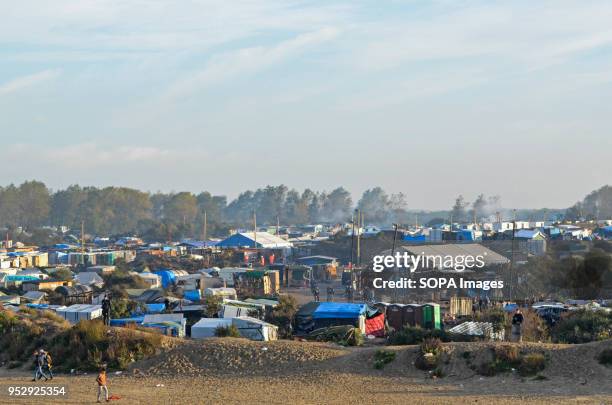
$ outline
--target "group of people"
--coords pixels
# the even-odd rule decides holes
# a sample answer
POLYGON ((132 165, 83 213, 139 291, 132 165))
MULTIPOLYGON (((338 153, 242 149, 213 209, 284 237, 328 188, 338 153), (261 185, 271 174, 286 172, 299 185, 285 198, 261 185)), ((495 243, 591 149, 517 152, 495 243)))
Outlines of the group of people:
MULTIPOLYGON (((311 286, 311 292, 313 296, 315 302, 319 302, 320 300, 320 290, 318 285, 314 283, 311 286)), ((326 291, 327 295, 326 300, 329 302, 333 302, 334 300, 335 291, 333 287, 327 287, 326 291)))
POLYGON ((485 295, 484 299, 483 297, 477 297, 479 298, 474 297, 472 304, 472 312, 475 313, 478 311, 482 311, 488 309, 491 305, 491 301, 489 297, 485 295))
MULTIPOLYGON (((33 355, 34 359, 34 376, 32 381, 37 381, 44 378, 45 382, 54 378, 52 368, 53 368, 52 359, 50 353, 41 348, 41 349, 35 351, 33 355)), ((101 402, 101 396, 108 402, 109 400, 109 394, 107 384, 106 367, 102 367, 99 371, 96 381, 98 385, 98 391, 97 402, 101 402)))
POLYGON ((35 351, 33 355, 34 359, 34 376, 32 381, 36 381, 43 378, 46 380, 53 379, 52 364, 52 359, 50 353, 41 348, 41 349, 35 351))

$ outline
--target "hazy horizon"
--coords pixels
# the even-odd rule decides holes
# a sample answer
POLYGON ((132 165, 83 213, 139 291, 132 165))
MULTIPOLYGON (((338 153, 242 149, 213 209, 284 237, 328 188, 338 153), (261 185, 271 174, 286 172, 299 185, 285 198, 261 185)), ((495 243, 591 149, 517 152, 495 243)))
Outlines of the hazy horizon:
POLYGON ((365 189, 381 185, 388 193, 404 192, 410 209, 449 209, 459 193, 471 202, 481 193, 500 196, 504 208, 567 208, 590 192, 612 182, 610 122, 612 86, 612 3, 595 1, 573 2, 432 2, 244 1, 151 2, 103 1, 12 2, 0 6, 4 18, 0 28, 0 136, 4 151, 0 185, 38 179, 55 190, 69 185, 124 186, 150 191, 205 191, 234 198, 243 190, 281 184, 298 189, 331 190, 341 185, 351 192, 355 203, 365 189))

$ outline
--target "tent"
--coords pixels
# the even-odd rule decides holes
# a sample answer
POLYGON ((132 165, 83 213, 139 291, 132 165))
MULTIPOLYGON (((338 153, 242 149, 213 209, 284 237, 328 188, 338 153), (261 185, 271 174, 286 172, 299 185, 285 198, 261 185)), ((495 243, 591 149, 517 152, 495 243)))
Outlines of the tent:
POLYGON ((372 307, 368 307, 366 311, 365 330, 365 334, 377 337, 385 337, 385 316, 384 312, 372 307))
POLYGON ((346 325, 352 325, 359 328, 365 333, 365 317, 367 308, 367 304, 347 303, 323 302, 322 301, 313 313, 313 318, 315 326, 315 329, 324 327, 346 325))
POLYGON ((247 317, 240 317, 232 318, 232 324, 236 326, 241 336, 251 340, 262 341, 266 341, 277 340, 278 327, 264 321, 254 318, 246 316, 247 317))
POLYGON ((232 323, 232 319, 220 318, 202 318, 191 327, 191 337, 195 339, 200 339, 212 337, 215 337, 215 332, 218 327, 229 327, 232 323))
POLYGON ((159 276, 160 276, 162 285, 163 288, 167 288, 169 285, 174 284, 174 283, 176 279, 176 274, 172 271, 168 269, 166 269, 162 270, 154 271, 153 273, 159 276))
POLYGON ((318 308, 320 302, 313 301, 304 305, 296 312, 294 320, 294 330, 296 334, 302 336, 307 334, 314 330, 315 326, 313 316, 314 311, 318 308))

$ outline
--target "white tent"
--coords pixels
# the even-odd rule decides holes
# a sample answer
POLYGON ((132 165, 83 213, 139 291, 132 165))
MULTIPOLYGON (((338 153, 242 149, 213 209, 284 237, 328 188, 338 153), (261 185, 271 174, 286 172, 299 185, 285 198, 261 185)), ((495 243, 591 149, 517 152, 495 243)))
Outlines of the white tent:
POLYGON ((250 340, 263 341, 277 340, 278 327, 269 323, 250 317, 237 317, 232 319, 232 324, 237 327, 241 336, 250 339, 250 340))
POLYGON ((232 320, 223 318, 202 318, 196 323, 191 327, 191 337, 195 339, 200 339, 212 337, 215 337, 215 332, 218 327, 227 327, 232 324, 232 320))

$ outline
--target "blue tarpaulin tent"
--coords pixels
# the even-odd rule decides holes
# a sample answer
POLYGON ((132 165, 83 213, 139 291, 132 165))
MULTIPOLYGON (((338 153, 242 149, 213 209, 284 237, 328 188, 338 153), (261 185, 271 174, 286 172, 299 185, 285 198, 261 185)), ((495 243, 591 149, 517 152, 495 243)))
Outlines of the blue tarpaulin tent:
POLYGON ((167 288, 169 285, 174 284, 175 278, 176 280, 176 275, 171 270, 167 269, 163 269, 163 270, 154 271, 153 273, 159 275, 161 279, 162 285, 163 288, 167 288))
POLYGON ((355 319, 362 315, 366 314, 367 304, 347 303, 321 302, 313 314, 313 319, 355 319))
POLYGON ((196 302, 201 300, 201 297, 200 290, 188 290, 184 291, 184 298, 190 301, 196 302))

